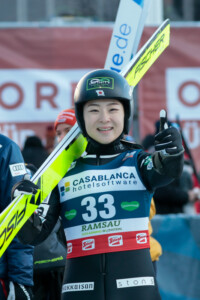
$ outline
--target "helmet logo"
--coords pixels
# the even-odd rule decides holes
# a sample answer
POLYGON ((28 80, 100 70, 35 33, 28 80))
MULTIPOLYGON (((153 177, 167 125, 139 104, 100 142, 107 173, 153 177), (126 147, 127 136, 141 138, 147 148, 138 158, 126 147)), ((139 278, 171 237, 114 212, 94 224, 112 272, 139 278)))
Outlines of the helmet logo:
POLYGON ((97 95, 100 96, 105 96, 105 94, 103 90, 96 90, 97 95))
POLYGON ((100 88, 105 88, 114 89, 114 78, 108 77, 94 77, 96 78, 91 78, 87 80, 87 83, 86 90, 90 90, 100 88))

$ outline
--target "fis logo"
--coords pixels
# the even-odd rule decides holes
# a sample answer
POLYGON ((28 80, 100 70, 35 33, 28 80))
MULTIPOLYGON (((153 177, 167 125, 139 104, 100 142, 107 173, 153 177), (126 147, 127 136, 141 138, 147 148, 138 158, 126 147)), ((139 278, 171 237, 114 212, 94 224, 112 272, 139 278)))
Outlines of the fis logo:
POLYGON ((66 182, 65 181, 64 186, 63 185, 60 189, 61 196, 64 196, 66 192, 70 191, 70 182, 66 182))

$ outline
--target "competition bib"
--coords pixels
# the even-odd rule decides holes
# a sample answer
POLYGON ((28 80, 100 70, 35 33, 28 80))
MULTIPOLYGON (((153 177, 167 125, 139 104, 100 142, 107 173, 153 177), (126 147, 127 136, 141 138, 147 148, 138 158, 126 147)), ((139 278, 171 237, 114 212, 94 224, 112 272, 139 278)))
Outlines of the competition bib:
POLYGON ((146 189, 141 180, 135 165, 136 159, 133 159, 137 151, 122 154, 111 162, 102 166, 93 166, 84 164, 79 162, 59 184, 59 188, 61 197, 62 215, 63 224, 65 229, 68 250, 67 257, 69 258, 102 253, 140 249, 149 247, 148 220, 151 195, 146 189))

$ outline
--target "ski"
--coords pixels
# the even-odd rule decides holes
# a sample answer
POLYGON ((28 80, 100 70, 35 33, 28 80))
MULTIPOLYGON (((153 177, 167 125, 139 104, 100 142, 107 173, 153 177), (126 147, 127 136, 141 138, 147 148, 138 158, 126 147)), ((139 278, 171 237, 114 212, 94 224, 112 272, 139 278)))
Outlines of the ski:
MULTIPOLYGON (((15 198, 11 203, 0 215, 0 258, 15 236, 28 219, 51 192, 66 173, 72 162, 83 154, 86 148, 87 143, 85 138, 81 134, 79 127, 76 123, 62 141, 57 146, 38 170, 31 180, 40 187, 36 195, 25 195, 15 198)), ((169 44, 169 37, 170 27, 169 20, 166 20, 158 29, 137 54, 129 63, 126 68, 122 70, 121 74, 127 79, 130 86, 135 87, 146 72, 164 50, 169 44)))
MULTIPOLYGON (((79 134, 80 134, 80 131, 77 125, 73 127, 70 132, 70 135, 67 135, 62 141, 48 157, 42 165, 37 171, 31 180, 32 181, 35 183, 36 183, 41 174, 47 169, 50 165, 51 160, 56 159, 57 155, 59 155, 62 150, 64 146, 63 145, 65 145, 65 147, 67 147, 67 143, 66 146, 65 143, 67 139, 67 142, 69 138, 69 143, 71 143, 71 140, 76 138, 75 137, 79 134)), ((7 206, 5 210, 0 214, 0 224, 4 219, 7 214, 18 200, 19 200, 20 196, 18 196, 11 202, 9 206, 7 206)))
POLYGON ((27 195, 19 196, 13 200, 9 206, 0 214, 0 258, 9 245, 12 240, 24 224, 37 208, 51 192, 65 174, 74 160, 78 158, 84 153, 87 143, 85 138, 81 134, 77 122, 72 128, 68 134, 63 139, 49 156, 32 178, 31 181, 38 185, 40 188, 35 196, 27 195))
POLYGON ((170 43, 170 26, 169 19, 166 19, 155 32, 139 51, 130 61, 121 72, 122 76, 124 76, 127 80, 130 86, 135 87, 147 71, 151 66, 157 59, 170 43))
POLYGON ((110 69, 119 72, 125 67, 130 60, 132 56, 136 54, 148 12, 151 0, 145 0, 141 1, 135 0, 120 0, 120 1, 115 21, 110 43, 104 67, 106 69, 110 69))

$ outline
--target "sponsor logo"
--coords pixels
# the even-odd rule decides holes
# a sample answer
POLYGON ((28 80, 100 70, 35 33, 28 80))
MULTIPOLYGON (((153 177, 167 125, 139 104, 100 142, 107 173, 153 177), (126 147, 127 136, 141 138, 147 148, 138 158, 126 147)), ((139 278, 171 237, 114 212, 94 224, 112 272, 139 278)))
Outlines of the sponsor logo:
POLYGON ((33 204, 34 205, 40 205, 41 203, 41 196, 40 191, 35 195, 33 195, 30 199, 29 195, 28 197, 24 196, 22 197, 26 197, 24 201, 20 203, 20 209, 18 209, 14 214, 14 212, 11 214, 6 222, 6 224, 1 226, 0 229, 0 249, 2 249, 2 248, 7 241, 15 230, 19 224, 24 218, 26 215, 27 209, 27 205, 33 204))
POLYGON ((105 96, 105 94, 103 90, 96 90, 97 95, 100 96, 105 96))
POLYGON ((73 249, 72 244, 73 243, 67 243, 67 252, 68 254, 72 253, 72 247, 73 249))
POLYGON ((83 291, 94 290, 94 282, 80 282, 78 283, 72 283, 64 284, 62 287, 62 293, 69 292, 83 291))
POLYGON ((151 170, 153 168, 153 164, 152 160, 148 163, 147 168, 147 170, 151 170))
POLYGON ((121 208, 128 211, 132 211, 138 209, 140 205, 139 206, 139 202, 135 201, 130 201, 132 202, 122 202, 121 204, 121 208))
POLYGON ((128 185, 132 186, 133 185, 137 185, 138 182, 135 176, 134 172, 118 172, 109 174, 93 175, 89 175, 82 177, 79 178, 75 177, 75 180, 72 181, 72 192, 75 192, 87 189, 88 188, 99 188, 99 189, 103 188, 107 186, 111 186, 116 185, 120 186, 124 185, 128 185))
POLYGON ((92 78, 87 80, 87 85, 86 90, 89 90, 101 88, 106 88, 113 89, 114 87, 114 78, 108 77, 95 77, 97 78, 92 78))
POLYGON ((186 67, 184 68, 168 68, 166 72, 166 79, 167 101, 167 107, 168 115, 169 119, 176 120, 177 114, 181 116, 181 120, 186 120, 191 121, 199 120, 200 102, 200 67, 186 67))
POLYGON ((59 189, 61 197, 61 202, 72 199, 75 197, 83 196, 88 194, 88 190, 95 191, 95 193, 103 192, 103 193, 115 190, 121 191, 136 190, 145 190, 145 187, 138 176, 136 168, 131 166, 122 166, 122 167, 115 169, 106 170, 107 171, 105 174, 105 170, 98 170, 91 172, 91 170, 81 172, 81 173, 69 176, 61 181, 59 184, 59 189), (70 182, 70 191, 66 193, 64 187, 65 181, 70 182))
POLYGON ((136 234, 136 242, 139 244, 143 244, 147 243, 147 234, 145 233, 140 233, 136 234))
POLYGON ((86 239, 88 240, 83 240, 82 243, 82 250, 87 251, 87 250, 91 250, 95 248, 95 240, 93 239, 86 239))
POLYGON ((163 46, 164 48, 165 40, 165 34, 162 34, 160 38, 157 41, 153 47, 154 48, 150 47, 150 48, 147 52, 143 59, 142 59, 140 63, 140 60, 135 70, 134 79, 137 75, 137 73, 140 73, 145 66, 146 65, 147 65, 150 60, 155 53, 160 51, 160 48, 161 50, 163 46))
POLYGON ((132 1, 137 3, 139 5, 143 7, 143 2, 145 1, 141 0, 132 0, 132 1))
POLYGON ((64 196, 65 194, 65 192, 69 192, 70 190, 70 182, 66 182, 65 181, 64 186, 63 185, 60 189, 61 196, 64 196))
POLYGON ((109 176, 108 174, 102 175, 96 175, 81 177, 79 179, 75 179, 73 182, 73 186, 75 186, 86 183, 90 183, 100 181, 108 181, 120 179, 135 179, 135 176, 133 172, 117 172, 115 173, 111 173, 109 176))
POLYGON ((188 80, 180 85, 179 91, 178 95, 179 95, 180 102, 184 105, 190 107, 194 107, 200 104, 200 92, 199 94, 200 88, 200 84, 196 81, 188 80), (184 91, 188 89, 198 92, 198 97, 197 97, 192 101, 186 97, 185 98, 184 91))
MULTIPOLYGON (((133 23, 132 18, 133 10, 131 0, 130 3, 126 3, 128 6, 126 10, 128 10, 125 17, 122 9, 122 15, 121 13, 119 14, 117 24, 115 24, 111 45, 113 46, 109 49, 106 65, 108 60, 108 68, 115 71, 120 72, 130 59, 126 57, 130 57, 132 52, 132 46, 130 45, 133 45, 134 37, 133 39, 134 34, 131 34, 134 32, 136 24, 133 23)), ((134 6, 134 10, 136 9, 134 6)))
POLYGON ((9 166, 11 173, 11 174, 13 177, 26 174, 27 173, 26 170, 24 163, 17 163, 19 164, 15 164, 9 165, 9 166))
POLYGON ((68 172, 76 166, 76 162, 72 162, 72 163, 69 168, 68 171, 68 172))
POLYGON ((149 162, 153 161, 152 160, 150 156, 147 156, 144 161, 144 165, 148 165, 149 163, 149 162))
POLYGON ((153 165, 152 158, 149 156, 147 157, 143 160, 141 165, 147 166, 147 170, 151 170, 153 167, 153 165))
POLYGON ((97 233, 113 231, 118 230, 122 230, 122 228, 119 228, 121 222, 120 220, 116 220, 114 221, 106 221, 95 223, 90 224, 86 225, 82 225, 82 234, 90 232, 90 234, 97 233))
POLYGON ((133 157, 135 153, 135 151, 134 151, 130 153, 127 153, 123 159, 121 160, 124 161, 129 158, 133 158, 133 157))
POLYGON ((200 123, 195 121, 189 122, 188 121, 184 123, 183 130, 185 138, 188 143, 189 146, 190 144, 190 149, 194 149, 200 146, 200 123))
POLYGON ((54 70, 52 69, 44 70, 38 69, 29 69, 32 75, 31 77, 27 75, 27 70, 21 69, 15 69, 10 73, 8 74, 6 69, 0 70, 0 76, 5 79, 1 84, 1 108, 10 113, 1 113, 1 123, 7 123, 1 126, 1 131, 8 132, 8 125, 9 127, 9 134, 11 130, 12 137, 16 142, 22 146, 24 141, 24 137, 39 133, 39 128, 36 132, 33 126, 20 131, 14 123, 22 122, 22 114, 23 116, 23 122, 29 122, 34 123, 37 119, 37 122, 51 122, 55 117, 55 111, 59 112, 69 106, 72 100, 73 99, 69 96, 73 94, 74 87, 81 77, 86 73, 88 69, 64 70, 54 70), (27 102, 31 111, 31 114, 25 114, 27 102), (68 88, 62 84, 62 80, 59 79, 62 78, 67 84, 68 88), (67 98, 66 102, 62 100, 67 98))
POLYGON ((136 278, 132 278, 118 279, 116 280, 117 288, 126 288, 142 286, 154 286, 155 284, 154 277, 134 277, 136 278))
POLYGON ((38 265, 42 264, 55 262, 59 261, 63 261, 64 259, 64 257, 62 256, 58 256, 60 257, 56 257, 51 259, 44 260, 34 261, 34 265, 38 265))
POLYGON ((116 236, 112 236, 108 237, 108 243, 110 247, 114 247, 123 245, 123 239, 121 235, 114 235, 116 236))
POLYGON ((32 195, 32 197, 25 195, 21 198, 24 199, 20 204, 20 208, 16 210, 14 210, 12 214, 11 214, 6 222, 6 224, 1 226, 0 229, 0 248, 1 250, 5 243, 9 238, 15 230, 19 224, 24 218, 26 216, 27 208, 27 204, 28 206, 31 204, 39 206, 41 203, 41 194, 39 190, 36 195, 32 195))
POLYGON ((75 209, 71 209, 73 210, 67 211, 65 213, 65 218, 68 220, 73 220, 71 219, 75 218, 76 214, 77 216, 77 211, 75 209))

